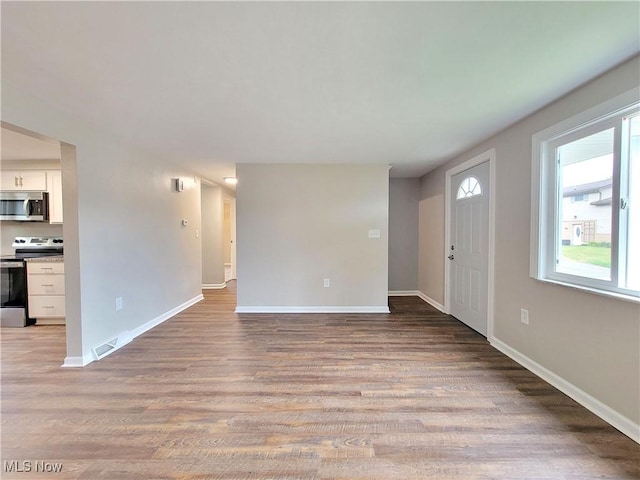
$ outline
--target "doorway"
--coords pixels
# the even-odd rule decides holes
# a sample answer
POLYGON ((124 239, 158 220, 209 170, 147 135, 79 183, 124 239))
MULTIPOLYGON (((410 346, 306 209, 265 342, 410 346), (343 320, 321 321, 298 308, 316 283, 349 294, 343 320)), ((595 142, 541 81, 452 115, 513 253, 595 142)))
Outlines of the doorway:
POLYGON ((446 247, 445 286, 445 311, 489 339, 492 335, 493 289, 493 255, 494 205, 492 192, 495 151, 491 150, 446 172, 446 212, 445 243, 446 247))
POLYGON ((235 280, 237 278, 236 267, 236 225, 235 202, 235 198, 225 195, 224 198, 223 235, 223 244, 225 271, 225 281, 235 280))
MULTIPOLYGON (((54 189, 59 188, 50 207, 50 222, 9 224, 3 227, 3 250, 7 249, 14 236, 19 235, 56 236, 64 239, 64 292, 63 296, 64 312, 63 324, 66 332, 66 356, 62 367, 81 367, 91 362, 91 356, 84 354, 82 342, 82 323, 81 318, 78 201, 76 147, 72 145, 6 122, 1 122, 2 131, 9 135, 3 135, 2 162, 2 169, 31 169, 45 172, 47 180, 47 190, 51 196, 54 189)), ((62 323, 59 319, 41 319, 37 322, 41 325, 48 323, 62 323)))

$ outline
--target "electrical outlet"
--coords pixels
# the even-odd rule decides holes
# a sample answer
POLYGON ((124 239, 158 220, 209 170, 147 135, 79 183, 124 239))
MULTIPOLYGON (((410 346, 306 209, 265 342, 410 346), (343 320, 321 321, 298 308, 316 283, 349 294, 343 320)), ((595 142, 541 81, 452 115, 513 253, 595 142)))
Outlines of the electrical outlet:
POLYGON ((121 297, 117 297, 115 300, 115 310, 118 311, 122 310, 123 308, 123 298, 121 297))
POLYGON ((325 278, 324 281, 324 287, 326 288, 330 287, 330 280, 329 278, 325 278))
POLYGON ((524 325, 529 325, 529 313, 527 309, 521 308, 521 323, 526 324, 524 325))

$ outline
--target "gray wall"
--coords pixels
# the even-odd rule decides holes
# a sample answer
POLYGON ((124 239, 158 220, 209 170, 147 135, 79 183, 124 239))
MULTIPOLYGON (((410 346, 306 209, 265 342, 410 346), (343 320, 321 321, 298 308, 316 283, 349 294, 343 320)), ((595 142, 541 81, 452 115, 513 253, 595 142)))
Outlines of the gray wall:
MULTIPOLYGON (((81 322, 83 356, 91 357, 91 348, 118 335, 131 331, 198 297, 201 293, 201 240, 195 236, 195 229, 200 227, 200 187, 193 175, 165 159, 140 151, 96 126, 92 127, 80 119, 71 119, 53 107, 3 82, 2 87, 2 120, 77 146, 77 185, 69 183, 73 177, 63 159, 63 186, 65 198, 64 238, 76 238, 79 243, 65 246, 66 254, 77 257, 77 285, 66 285, 79 293, 82 319, 68 319, 68 325, 81 322), (66 204, 77 186, 77 223, 66 221, 76 208, 66 204), (172 178, 181 176, 185 181, 185 191, 179 194, 173 189, 172 178), (123 297, 124 309, 115 312, 115 299, 118 295, 123 297), (181 227, 181 219, 189 220, 189 227, 181 227)), ((71 345, 70 351, 76 356, 76 345, 71 345)))
POLYGON ((418 236, 419 224, 418 220, 420 192, 420 181, 416 178, 405 179, 401 178, 391 178, 389 182, 389 291, 418 291, 418 236))
POLYGON ((202 236, 202 281, 203 285, 219 285, 224 283, 223 226, 223 198, 222 189, 219 187, 202 184, 201 188, 202 236))
POLYGON ((444 302, 444 205, 445 171, 456 165, 492 148, 496 148, 496 218, 495 307, 494 330, 495 338, 541 365, 633 422, 640 423, 640 305, 584 292, 571 288, 541 283, 529 277, 529 245, 531 190, 531 138, 533 134, 639 85, 640 62, 637 57, 541 110, 425 176, 421 180, 420 223, 420 291, 439 302, 444 302), (528 308, 530 323, 527 327, 520 322, 520 308, 528 308))
POLYGON ((242 164, 237 166, 238 185, 236 194, 238 307, 314 307, 318 306, 363 307, 387 307, 388 284, 388 167, 383 165, 266 165, 242 164), (375 239, 367 238, 369 229, 379 229, 382 237, 375 239), (323 288, 323 278, 330 278, 331 288, 323 288))

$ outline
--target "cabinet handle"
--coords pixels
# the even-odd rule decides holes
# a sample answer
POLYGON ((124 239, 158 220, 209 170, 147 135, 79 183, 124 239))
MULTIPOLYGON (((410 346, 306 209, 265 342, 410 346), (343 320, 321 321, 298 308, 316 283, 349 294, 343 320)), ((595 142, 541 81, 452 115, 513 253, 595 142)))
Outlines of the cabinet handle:
POLYGON ((43 306, 43 308, 52 309, 56 307, 53 306, 43 306))
POLYGON ((41 267, 42 270, 53 270, 53 267, 41 267))
POLYGON ((55 285, 51 284, 41 284, 41 286, 46 287, 52 287, 55 285))

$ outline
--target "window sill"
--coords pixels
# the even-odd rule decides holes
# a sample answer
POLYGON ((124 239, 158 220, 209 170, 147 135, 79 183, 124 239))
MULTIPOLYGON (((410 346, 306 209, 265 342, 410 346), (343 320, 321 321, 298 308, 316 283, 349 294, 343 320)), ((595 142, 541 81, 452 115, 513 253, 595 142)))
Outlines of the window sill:
POLYGON ((534 279, 540 282, 545 283, 563 286, 566 287, 571 288, 585 292, 598 295, 634 303, 640 305, 640 297, 623 294, 615 292, 611 292, 594 288, 574 284, 546 278, 538 278, 534 277, 534 279))

